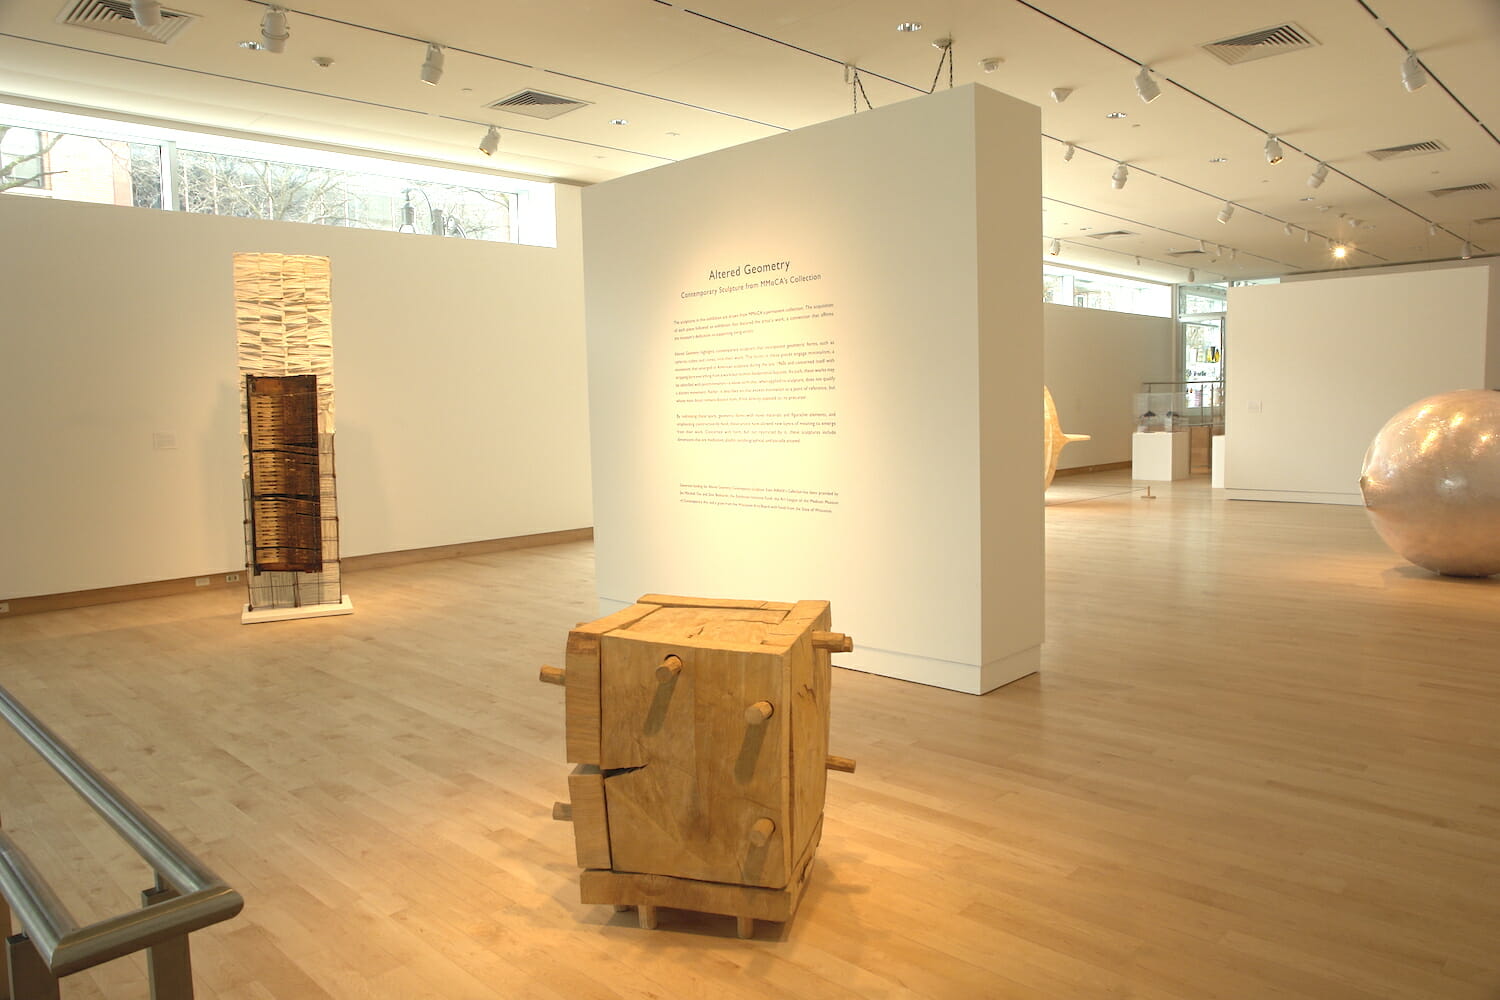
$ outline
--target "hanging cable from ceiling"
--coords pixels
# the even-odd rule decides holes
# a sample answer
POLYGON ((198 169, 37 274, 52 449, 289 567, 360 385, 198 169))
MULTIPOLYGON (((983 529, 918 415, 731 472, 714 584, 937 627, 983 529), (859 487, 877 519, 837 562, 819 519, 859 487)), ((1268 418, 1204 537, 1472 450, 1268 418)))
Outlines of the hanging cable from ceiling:
POLYGON ((859 68, 853 64, 847 63, 844 66, 844 82, 850 86, 853 109, 852 113, 858 113, 859 99, 863 96, 867 109, 873 110, 873 106, 869 99, 860 76, 859 68))
POLYGON ((933 47, 939 49, 941 53, 932 83, 926 93, 934 93, 946 62, 948 70, 948 81, 949 89, 953 89, 954 83, 953 54, 953 40, 949 38, 941 38, 932 43, 933 47))

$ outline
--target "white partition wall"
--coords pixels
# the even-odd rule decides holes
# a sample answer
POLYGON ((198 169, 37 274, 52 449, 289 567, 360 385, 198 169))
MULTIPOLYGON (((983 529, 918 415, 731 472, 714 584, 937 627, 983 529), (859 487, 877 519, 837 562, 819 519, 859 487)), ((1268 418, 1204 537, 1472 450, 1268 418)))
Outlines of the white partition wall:
POLYGON ((598 587, 603 608, 617 608, 648 592, 777 600, 830 599, 836 628, 854 635, 857 649, 839 664, 977 694, 1037 670, 1042 633, 1041 328, 1037 108, 971 85, 609 181, 584 191, 586 297, 598 587))
POLYGON ((1365 450, 1386 421, 1403 407, 1425 396, 1456 389, 1498 387, 1493 378, 1500 369, 1500 315, 1496 315, 1496 277, 1492 265, 1428 271, 1353 276, 1234 288, 1228 293, 1231 320, 1230 393, 1226 411, 1226 487, 1230 498, 1360 504, 1359 476, 1365 450))
POLYGON ((1061 454, 1058 465, 1063 470, 1132 460, 1132 435, 1137 426, 1133 401, 1143 382, 1174 380, 1174 331, 1172 319, 1056 304, 1044 304, 1045 376, 1065 432, 1091 435, 1091 441, 1069 444, 1061 454))

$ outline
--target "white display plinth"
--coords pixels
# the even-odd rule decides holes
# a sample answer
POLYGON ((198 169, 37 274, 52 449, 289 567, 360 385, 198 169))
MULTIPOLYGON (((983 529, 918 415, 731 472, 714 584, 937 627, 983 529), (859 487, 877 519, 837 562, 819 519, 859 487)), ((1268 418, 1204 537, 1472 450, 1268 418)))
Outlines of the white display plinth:
POLYGON ((1188 478, 1190 466, 1190 434, 1186 431, 1134 433, 1132 437, 1132 479, 1139 481, 1170 481, 1188 478))
POLYGON ((1210 437, 1211 459, 1211 487, 1220 489, 1225 488, 1225 460, 1226 448, 1224 435, 1210 437))
POLYGON ((346 594, 339 603, 310 605, 290 608, 266 608, 254 611, 248 604, 244 605, 241 618, 241 624, 249 624, 351 614, 353 610, 351 600, 346 594))
POLYGON ((597 589, 602 610, 618 607, 648 593, 781 601, 829 600, 839 629, 853 636, 854 652, 835 656, 837 665, 978 694, 1037 670, 1043 633, 1042 320, 1036 249, 1041 243, 1037 107, 971 84, 591 185, 582 192, 597 589))

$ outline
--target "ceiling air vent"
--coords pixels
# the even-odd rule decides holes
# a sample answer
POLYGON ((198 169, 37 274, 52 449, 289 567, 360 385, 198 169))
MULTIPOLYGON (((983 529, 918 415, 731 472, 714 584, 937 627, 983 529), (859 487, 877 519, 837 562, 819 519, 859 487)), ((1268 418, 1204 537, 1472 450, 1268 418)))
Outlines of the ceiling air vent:
POLYGON ((1382 161, 1395 158, 1401 158, 1424 155, 1446 151, 1449 148, 1439 141, 1433 140, 1419 142, 1367 151, 1371 157, 1382 161))
POLYGON ((197 19, 196 15, 180 11, 161 8, 161 23, 149 29, 140 27, 135 21, 128 0, 69 0, 57 18, 58 23, 107 32, 128 37, 164 44, 171 42, 178 34, 197 19))
POLYGON ((1204 44, 1202 48, 1227 64, 1233 65, 1317 46, 1318 42, 1295 24, 1286 23, 1238 36, 1204 44))
POLYGON ((1427 193, 1438 198, 1456 195, 1494 190, 1494 186, 1487 182, 1476 183, 1432 190, 1427 193))
POLYGON ((1185 250, 1167 250, 1166 254, 1171 257, 1178 258, 1189 256, 1206 256, 1206 251, 1194 248, 1185 250))
POLYGON ((1087 234, 1089 238, 1099 240, 1140 235, 1138 233, 1122 230, 1114 230, 1116 231, 1091 232, 1087 234))
POLYGON ((589 102, 533 90, 525 90, 491 103, 488 108, 515 113, 538 119, 552 119, 590 104, 589 102))

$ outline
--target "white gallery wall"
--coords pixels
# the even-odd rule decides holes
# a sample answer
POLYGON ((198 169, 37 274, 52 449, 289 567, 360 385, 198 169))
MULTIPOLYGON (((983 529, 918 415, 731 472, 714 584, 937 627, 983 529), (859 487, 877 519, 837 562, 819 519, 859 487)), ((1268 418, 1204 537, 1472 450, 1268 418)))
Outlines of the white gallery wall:
POLYGON ((1226 487, 1230 498, 1360 504, 1359 475, 1365 451, 1384 423, 1401 408, 1425 396, 1456 389, 1500 387, 1500 297, 1493 265, 1388 274, 1379 273, 1233 288, 1229 292, 1229 394, 1226 411, 1226 487))
POLYGON ((1036 670, 1042 636, 1041 341, 1039 165, 1033 151, 1040 118, 1035 107, 981 87, 969 86, 853 115, 614 180, 583 191, 598 590, 604 609, 620 607, 649 592, 775 600, 831 599, 835 628, 855 635, 856 652, 836 658, 840 665, 977 693, 1036 670))
POLYGON ((557 249, 21 198, 0 198, 0 230, 9 249, 0 276, 0 427, 0 470, 0 600, 235 570, 244 565, 232 265, 236 250, 318 254, 331 257, 341 551, 344 557, 591 525, 578 190, 559 185, 557 249))
POLYGON ((1064 432, 1091 435, 1093 440, 1069 444, 1061 453, 1058 466, 1063 469, 1132 461, 1132 435, 1136 426, 1133 401, 1143 381, 1174 381, 1174 328, 1172 319, 1046 303, 1043 307, 1046 383, 1052 393, 1064 432))

